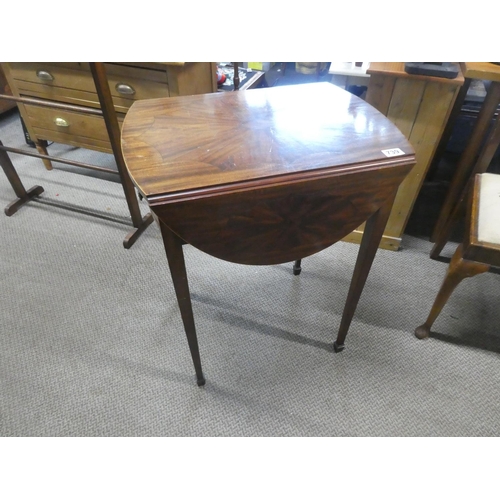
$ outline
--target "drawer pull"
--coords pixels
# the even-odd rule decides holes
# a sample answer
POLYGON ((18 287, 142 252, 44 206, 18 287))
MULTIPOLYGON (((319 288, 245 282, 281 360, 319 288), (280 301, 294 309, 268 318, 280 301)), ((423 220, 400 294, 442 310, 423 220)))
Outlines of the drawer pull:
POLYGON ((37 77, 41 80, 46 81, 53 81, 54 79, 54 78, 51 73, 47 72, 49 71, 40 70, 36 72, 37 77))
POLYGON ((64 119, 60 117, 56 117, 54 120, 54 122, 57 126, 62 127, 69 127, 69 123, 64 119))
POLYGON ((121 83, 117 83, 115 87, 118 93, 125 95, 134 95, 135 93, 135 89, 131 86, 127 84, 121 83))

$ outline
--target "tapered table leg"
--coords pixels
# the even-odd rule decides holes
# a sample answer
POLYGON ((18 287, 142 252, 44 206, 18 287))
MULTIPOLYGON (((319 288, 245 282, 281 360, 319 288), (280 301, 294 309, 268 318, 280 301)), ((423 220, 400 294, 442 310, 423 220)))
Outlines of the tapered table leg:
POLYGON ((183 244, 182 240, 169 229, 164 223, 160 221, 160 226, 169 266, 180 311, 190 350, 196 374, 197 382, 198 386, 203 386, 206 381, 203 374, 202 369, 197 338, 193 314, 186 269, 182 246, 183 244))
POLYGON ((345 305, 337 338, 334 344, 334 351, 339 352, 343 350, 346 336, 371 267, 392 208, 395 194, 376 212, 367 220, 363 236, 358 253, 354 271, 345 305))
POLYGON ((296 275, 300 275, 302 269, 301 266, 301 259, 299 259, 294 262, 293 270, 293 274, 296 275))
MULTIPOLYGON (((10 216, 17 212, 21 206, 35 197, 41 194, 44 190, 41 186, 35 186, 28 190, 26 190, 19 177, 6 151, 0 148, 0 164, 16 195, 17 199, 10 203, 4 210, 6 215, 10 216)), ((3 146, 2 142, 0 140, 0 146, 3 146)))

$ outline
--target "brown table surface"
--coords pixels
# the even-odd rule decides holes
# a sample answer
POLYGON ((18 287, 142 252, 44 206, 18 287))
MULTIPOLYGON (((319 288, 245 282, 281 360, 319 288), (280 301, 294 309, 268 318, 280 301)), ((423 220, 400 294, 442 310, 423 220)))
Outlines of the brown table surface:
POLYGON ((399 148, 412 155, 414 150, 393 124, 365 102, 328 83, 317 84, 286 86, 247 92, 222 93, 164 99, 151 99, 136 102, 124 121, 122 136, 122 148, 130 174, 140 191, 147 197, 170 194, 216 186, 226 189, 231 185, 248 181, 309 172, 355 164, 388 160, 381 150, 399 148))
POLYGON ((382 235, 398 186, 415 163, 413 148, 392 122, 364 101, 329 83, 316 83, 235 92, 142 101, 134 103, 124 121, 122 131, 122 148, 128 170, 136 186, 143 194, 159 220, 168 260, 196 371, 199 386, 204 384, 181 244, 186 242, 212 255, 232 262, 266 265, 298 260, 326 248, 348 234, 363 222, 367 222, 336 343, 335 351, 343 350, 344 339, 382 235))

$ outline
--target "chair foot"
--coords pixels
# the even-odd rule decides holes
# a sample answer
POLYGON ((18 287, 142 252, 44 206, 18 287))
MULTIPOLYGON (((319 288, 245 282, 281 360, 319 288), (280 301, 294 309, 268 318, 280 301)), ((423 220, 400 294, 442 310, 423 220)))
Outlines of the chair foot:
POLYGON ((206 380, 203 375, 199 378, 197 378, 197 385, 200 387, 205 385, 206 381, 206 380))
POLYGON ((345 348, 345 344, 337 344, 336 340, 333 345, 334 351, 336 353, 343 351, 345 348))
POLYGON ((415 335, 418 339, 424 339, 429 337, 430 333, 430 329, 431 328, 424 324, 416 328, 415 333, 414 331, 415 335))

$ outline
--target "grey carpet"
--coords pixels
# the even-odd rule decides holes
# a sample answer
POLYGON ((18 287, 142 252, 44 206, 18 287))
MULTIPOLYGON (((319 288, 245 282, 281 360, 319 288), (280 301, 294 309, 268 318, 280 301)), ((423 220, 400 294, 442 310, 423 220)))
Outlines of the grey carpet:
MULTIPOLYGON (((119 184, 63 170, 46 171, 39 160, 11 154, 26 188, 40 183, 46 192, 10 218, 0 214, 0 436, 499 436, 500 398, 500 276, 488 273, 463 282, 434 325, 432 337, 422 342, 413 337, 413 329, 424 321, 447 266, 429 259, 430 242, 406 235, 402 252, 379 251, 351 326, 344 353, 334 354, 331 348, 339 323, 358 247, 342 242, 304 261, 302 275, 293 277, 290 264, 267 267, 242 266, 220 261, 186 245, 185 251, 206 383, 204 388, 197 387, 158 228, 152 224, 129 251, 124 249, 121 242, 130 229, 126 204, 119 184)), ((6 145, 26 147, 16 113, 10 113, 0 119, 0 138, 6 145)), ((94 163, 113 165, 111 156, 54 145, 48 149, 94 163)), ((5 207, 15 196, 0 171, 0 208, 5 207)), ((444 251, 451 255, 451 243, 444 251)))

